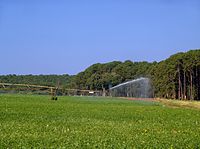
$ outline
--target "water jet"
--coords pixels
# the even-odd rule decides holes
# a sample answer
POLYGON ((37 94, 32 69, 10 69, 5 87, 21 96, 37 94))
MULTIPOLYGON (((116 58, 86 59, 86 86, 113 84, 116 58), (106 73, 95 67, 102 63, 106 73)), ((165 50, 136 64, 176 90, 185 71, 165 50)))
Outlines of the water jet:
POLYGON ((116 97, 125 97, 142 98, 152 98, 153 96, 153 88, 150 80, 151 79, 142 77, 140 78, 123 83, 120 84, 109 89, 110 93, 111 96, 116 97))

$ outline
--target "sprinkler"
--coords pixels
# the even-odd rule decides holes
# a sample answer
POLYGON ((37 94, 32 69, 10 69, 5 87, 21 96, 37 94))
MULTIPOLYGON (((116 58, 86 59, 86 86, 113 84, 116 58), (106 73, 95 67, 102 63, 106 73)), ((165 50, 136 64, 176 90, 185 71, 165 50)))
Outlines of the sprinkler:
POLYGON ((152 98, 153 96, 153 91, 150 79, 148 78, 137 78, 139 79, 132 80, 118 85, 111 88, 110 87, 110 92, 111 96, 116 97, 126 97, 143 98, 152 98))

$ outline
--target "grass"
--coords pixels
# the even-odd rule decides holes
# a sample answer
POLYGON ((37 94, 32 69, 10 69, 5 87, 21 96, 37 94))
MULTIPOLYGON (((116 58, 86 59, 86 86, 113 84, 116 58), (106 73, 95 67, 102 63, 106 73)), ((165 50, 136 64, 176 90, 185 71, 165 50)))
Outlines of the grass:
POLYGON ((186 109, 182 107, 176 108, 169 107, 157 102, 139 101, 131 101, 122 99, 106 98, 84 97, 59 97, 59 101, 51 101, 49 96, 25 95, 0 95, 0 148, 82 148, 164 148, 200 148, 200 111, 197 109, 186 109))
POLYGON ((200 102, 198 101, 188 101, 184 100, 186 101, 180 100, 173 100, 167 99, 169 100, 163 99, 156 99, 156 101, 157 101, 171 107, 177 108, 178 107, 189 108, 193 108, 200 109, 200 102))

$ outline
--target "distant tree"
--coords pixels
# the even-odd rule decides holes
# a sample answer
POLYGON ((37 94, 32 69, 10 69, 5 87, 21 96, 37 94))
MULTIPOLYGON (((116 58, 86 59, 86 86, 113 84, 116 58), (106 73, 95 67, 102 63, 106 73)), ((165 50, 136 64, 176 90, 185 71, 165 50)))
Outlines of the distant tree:
POLYGON ((84 89, 93 90, 101 90, 105 89, 108 90, 112 86, 114 86, 123 82, 141 77, 149 77, 152 81, 154 87, 155 97, 176 99, 185 100, 200 100, 200 50, 191 50, 185 53, 178 53, 171 56, 167 59, 157 63, 157 62, 150 63, 146 62, 133 62, 129 60, 123 62, 117 61, 101 64, 100 63, 94 64, 86 69, 86 70, 74 76, 64 75, 4 75, 0 76, 0 82, 14 83, 31 84, 55 86, 59 80, 60 86, 66 88, 84 89))

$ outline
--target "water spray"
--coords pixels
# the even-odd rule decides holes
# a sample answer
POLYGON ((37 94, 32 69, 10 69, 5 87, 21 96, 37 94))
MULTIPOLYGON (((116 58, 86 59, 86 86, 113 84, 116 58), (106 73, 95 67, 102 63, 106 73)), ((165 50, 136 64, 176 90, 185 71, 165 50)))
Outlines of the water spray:
POLYGON ((116 97, 125 97, 142 98, 152 98, 153 96, 153 90, 150 79, 148 78, 142 78, 144 77, 140 78, 123 83, 118 85, 111 88, 110 87, 110 92, 111 96, 116 97))

